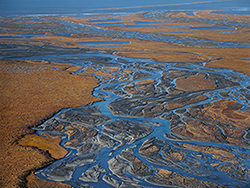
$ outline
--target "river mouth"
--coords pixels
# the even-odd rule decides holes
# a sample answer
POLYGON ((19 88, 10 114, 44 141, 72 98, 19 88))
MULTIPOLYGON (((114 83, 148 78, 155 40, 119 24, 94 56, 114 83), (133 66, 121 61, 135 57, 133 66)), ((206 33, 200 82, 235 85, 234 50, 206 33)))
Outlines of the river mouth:
POLYGON ((103 100, 86 106, 63 109, 34 129, 41 136, 61 140, 60 145, 68 151, 68 155, 35 173, 38 177, 50 181, 66 183, 74 187, 223 187, 248 187, 250 180, 249 158, 250 154, 250 134, 249 130, 250 102, 249 53, 249 43, 241 38, 248 33, 248 24, 245 17, 230 17, 232 23, 222 16, 218 20, 213 17, 209 20, 202 17, 214 16, 208 12, 199 11, 193 12, 180 11, 167 13, 161 12, 118 15, 109 15, 80 17, 64 16, 41 16, 21 18, 14 17, 2 25, 3 31, 0 35, 2 59, 34 61, 50 64, 51 62, 72 64, 78 67, 73 70, 68 70, 72 76, 93 76, 99 78, 100 84, 93 92, 94 96, 103 100), (165 23, 176 24, 172 27, 165 27, 165 23), (237 30, 237 32, 222 32, 226 30, 237 30), (30 28, 34 28, 34 33, 30 32, 30 28))

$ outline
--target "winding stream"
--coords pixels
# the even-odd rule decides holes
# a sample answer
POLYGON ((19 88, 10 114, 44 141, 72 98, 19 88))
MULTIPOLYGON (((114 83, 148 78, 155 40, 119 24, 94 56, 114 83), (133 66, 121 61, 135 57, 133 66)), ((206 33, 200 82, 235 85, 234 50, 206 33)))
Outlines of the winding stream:
MULTIPOLYGON (((232 187, 249 187, 249 159, 250 151, 249 147, 242 147, 229 143, 209 142, 194 140, 178 136, 172 130, 179 126, 183 126, 183 121, 174 126, 164 117, 170 114, 178 115, 181 120, 185 114, 180 115, 181 110, 187 112, 193 107, 226 99, 235 100, 242 105, 241 110, 247 110, 246 99, 240 88, 249 88, 250 78, 244 75, 225 69, 215 69, 192 64, 166 63, 156 62, 146 59, 121 58, 113 55, 97 54, 83 54, 79 56, 75 55, 70 62, 81 66, 83 68, 73 74, 84 75, 87 67, 93 67, 96 72, 91 72, 101 80, 100 86, 94 90, 93 95, 104 100, 84 107, 64 109, 36 129, 37 133, 43 136, 56 137, 62 139, 61 145, 69 151, 68 156, 39 171, 35 174, 47 180, 65 182, 75 187, 86 187, 90 186, 99 187, 172 187, 153 180, 161 169, 173 172, 180 177, 188 177, 197 180, 196 185, 207 186, 211 183, 232 187), (176 78, 170 74, 176 71, 181 71, 183 76, 192 76, 206 73, 206 80, 213 76, 217 83, 217 88, 198 91, 186 92, 176 95, 170 95, 170 90, 176 87, 176 78), (197 96, 207 96, 203 99, 185 104, 171 110, 155 111, 152 109, 160 104, 166 104, 167 102, 187 97, 197 96), (194 150, 184 146, 186 145, 205 146, 220 151, 227 151, 232 156, 226 156, 194 150), (143 152, 145 148, 153 145, 159 149, 149 155, 143 152), (180 160, 168 158, 166 153, 179 153, 180 160), (135 164, 141 165, 142 170, 136 171, 135 164), (227 82, 227 84, 219 86, 218 82, 227 82), (97 58, 97 62, 88 57, 97 58), (130 158, 137 158, 137 163, 130 158), (228 92, 226 96, 220 94, 228 92), (238 160, 238 165, 233 161, 238 160), (228 167, 232 167, 228 170, 224 170, 228 167)), ((245 138, 244 142, 249 144, 249 139, 245 138)), ((223 127, 218 126, 224 135, 223 127)), ((55 62, 55 57, 51 56, 55 62)), ((245 135, 249 134, 245 130, 245 135)), ((178 186, 182 184, 172 184, 178 186)), ((49 56, 45 57, 50 60, 49 56)))

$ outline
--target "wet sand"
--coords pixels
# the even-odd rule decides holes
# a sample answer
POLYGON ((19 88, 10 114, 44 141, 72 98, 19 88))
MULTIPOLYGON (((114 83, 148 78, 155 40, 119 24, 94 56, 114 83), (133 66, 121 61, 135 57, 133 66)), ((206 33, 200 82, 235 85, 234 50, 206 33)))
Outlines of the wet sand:
MULTIPOLYGON (((0 39, 2 54, 1 67, 2 97, 7 99, 2 101, 3 126, 2 130, 4 163, 1 168, 8 169, 3 175, 3 187, 22 185, 43 187, 50 181, 67 183, 75 187, 86 186, 144 187, 151 186, 159 187, 164 186, 202 187, 235 186, 247 187, 249 180, 249 169, 247 160, 249 155, 249 103, 249 78, 250 74, 249 55, 249 16, 236 16, 215 14, 210 11, 198 11, 190 15, 186 12, 154 13, 141 13, 114 16, 110 15, 90 17, 57 16, 0 18, 4 20, 0 26, 3 31, 0 39), (102 102, 82 107, 101 99, 102 102), (30 127, 36 127, 40 137, 30 127), (60 112, 53 116, 57 112, 63 108, 70 108, 60 112), (83 106, 77 109, 69 107, 83 106), (228 26, 229 30, 222 30, 228 26), (223 29, 211 29, 218 27, 223 29), (100 87, 96 88, 100 82, 100 87), (42 168, 50 164, 47 168, 42 168), (30 32, 31 27, 34 31, 30 32)), ((55 183, 52 187, 68 186, 55 183)))

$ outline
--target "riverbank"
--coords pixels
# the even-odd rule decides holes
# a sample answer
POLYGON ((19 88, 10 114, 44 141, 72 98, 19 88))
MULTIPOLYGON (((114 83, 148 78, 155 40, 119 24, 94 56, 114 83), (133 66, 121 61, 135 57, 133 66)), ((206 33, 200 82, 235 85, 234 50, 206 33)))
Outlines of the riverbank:
MULTIPOLYGON (((51 186, 55 187, 55 183, 45 181, 38 178, 33 178, 32 175, 28 179, 25 178, 37 170, 50 164, 56 160, 65 156, 69 152, 59 145, 61 141, 58 139, 54 139, 38 136, 32 128, 43 122, 50 117, 63 108, 68 108, 74 106, 83 106, 101 100, 92 96, 93 87, 98 86, 98 81, 95 77, 89 76, 78 76, 71 74, 81 68, 79 67, 66 64, 50 63, 49 62, 37 63, 29 61, 9 60, 0 60, 1 90, 1 145, 1 187, 21 187, 34 184, 40 185, 44 181, 46 186, 51 186), (28 180, 33 182, 34 183, 27 182, 28 180)), ((70 186, 59 183, 57 187, 70 187, 70 186)))

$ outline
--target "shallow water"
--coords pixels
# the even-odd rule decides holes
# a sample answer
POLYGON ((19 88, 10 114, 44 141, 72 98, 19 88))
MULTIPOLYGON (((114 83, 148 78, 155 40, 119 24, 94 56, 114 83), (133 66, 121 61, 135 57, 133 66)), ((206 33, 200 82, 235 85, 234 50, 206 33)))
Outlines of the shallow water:
POLYGON ((118 22, 123 20, 117 19, 104 19, 102 20, 91 20, 87 22, 92 23, 101 23, 114 22, 118 22))
POLYGON ((99 26, 113 26, 111 25, 116 26, 126 26, 126 24, 122 23, 99 23, 94 25, 99 26))
POLYGON ((9 38, 29 38, 41 36, 45 36, 47 34, 45 33, 22 33, 24 34, 20 34, 13 36, 12 35, 6 36, 8 35, 4 36, 0 36, 0 38, 6 39, 9 38))
MULTIPOLYGON (((112 67, 117 67, 119 72, 107 71, 115 75, 112 79, 100 77, 102 81, 99 87, 95 89, 93 94, 105 100, 86 107, 71 108, 63 110, 47 121, 38 127, 38 134, 45 135, 59 135, 63 141, 61 145, 67 149, 69 153, 65 158, 57 161, 50 166, 37 172, 38 176, 49 180, 66 182, 75 187, 80 187, 87 184, 96 187, 114 187, 105 180, 106 175, 120 182, 134 183, 138 186, 168 187, 149 183, 143 178, 139 178, 131 171, 124 171, 119 176, 112 169, 111 165, 108 161, 118 158, 128 151, 132 151, 133 155, 142 161, 152 170, 156 173, 155 167, 169 170, 204 181, 208 181, 231 187, 235 184, 242 187, 248 187, 249 178, 241 182, 233 176, 226 174, 218 169, 207 166, 207 164, 218 162, 225 166, 231 163, 221 161, 209 154, 188 149, 184 149, 181 145, 186 144, 217 147, 231 150, 240 160, 240 165, 249 168, 248 162, 238 154, 241 153, 250 154, 250 149, 233 145, 219 143, 169 139, 166 135, 171 135, 170 123, 161 117, 166 113, 150 118, 129 114, 135 109, 141 108, 145 110, 149 103, 146 101, 159 100, 158 94, 162 97, 167 97, 167 93, 160 86, 164 77, 162 73, 165 71, 176 70, 186 71, 188 73, 200 73, 222 75, 227 79, 231 77, 237 77, 241 79, 239 85, 211 90, 205 91, 205 95, 209 97, 206 100, 179 108, 188 110, 191 106, 196 106, 227 98, 221 96, 217 93, 228 92, 239 92, 238 87, 243 88, 250 83, 249 77, 224 69, 213 69, 191 64, 188 66, 180 66, 176 63, 169 63, 153 62, 152 60, 142 59, 118 58, 112 55, 96 54, 88 54, 74 58, 78 55, 71 55, 75 64, 85 67, 89 67, 89 65, 97 65, 97 70, 103 70, 101 66, 106 66, 112 62, 112 67), (182 151, 186 153, 187 158, 178 163, 169 166, 160 160, 156 163, 151 161, 138 151, 147 140, 153 138, 157 141, 163 140, 165 145, 182 151), (109 124, 116 122, 128 122, 134 124, 131 128, 138 123, 151 129, 154 131, 138 139, 127 143, 115 136, 111 136, 110 130, 106 128, 109 124), (97 131, 97 135, 91 138, 77 142, 74 145, 68 146, 67 142, 71 142, 71 137, 64 132, 73 124, 78 124, 84 127, 88 127, 97 131), (162 92, 149 97, 144 94, 129 94, 125 89, 128 85, 150 79, 154 79, 155 91, 162 92), (119 104, 119 101, 137 105, 128 108, 124 106, 125 110, 113 112, 110 105, 115 104, 119 104), (193 156, 197 154, 206 157, 199 160, 201 165, 198 169, 186 164, 198 159, 193 156), (97 170, 101 168, 100 174, 97 179, 88 177, 87 180, 85 176, 93 168, 97 170), (92 143, 92 149, 86 153, 80 152, 80 148, 87 143, 92 143), (61 131, 55 129, 51 131, 50 127, 56 127, 55 121, 67 124, 61 131), (106 135, 113 144, 107 146, 105 142, 99 140, 99 135, 106 135), (103 63, 93 62, 88 57, 97 57, 103 59, 107 59, 103 63), (128 70, 133 73, 125 76, 128 80, 124 81, 121 79, 123 70, 128 70), (89 118, 100 119, 100 123, 88 124, 89 118), (145 101, 140 104, 136 104, 135 101, 145 101), (127 176, 132 180, 123 180, 127 176), (78 120, 72 120, 73 116, 78 118, 78 120), (70 113, 74 113, 71 115, 65 115, 70 113), (204 176, 200 174, 209 174, 204 176), (140 77, 135 76, 137 73, 140 77), (64 172, 62 175, 59 171, 64 172)), ((241 105, 246 106, 238 97, 229 96, 229 98, 237 100, 241 105)), ((114 129, 112 134, 121 134, 118 130, 114 129)), ((169 100, 173 100, 180 96, 174 96, 169 100)), ((134 137, 125 131, 125 134, 134 137)), ((167 87, 172 85, 163 84, 167 87)), ((189 94, 200 93, 198 92, 193 92, 189 94)), ((83 133, 79 132, 78 137, 83 133)), ((64 57, 57 56, 59 59, 64 57)), ((172 112, 166 112, 167 115, 172 112)), ((46 59, 50 60, 47 55, 46 59)), ((80 74, 79 70, 76 74, 80 74)), ((171 84, 174 80, 169 82, 171 84)))
POLYGON ((137 25, 148 25, 146 24, 153 25, 159 25, 160 23, 160 25, 164 24, 168 24, 175 23, 175 22, 168 21, 164 22, 153 22, 139 21, 135 21, 133 22, 137 25))
POLYGON ((122 44, 128 44, 131 42, 129 41, 89 41, 87 42, 78 42, 75 44, 90 45, 107 45, 122 44))
POLYGON ((59 34, 54 34, 52 35, 59 36, 71 36, 71 34, 63 34, 57 33, 59 34))
POLYGON ((190 12, 186 13, 186 15, 191 16, 195 16, 194 12, 190 12))
MULTIPOLYGON (((238 187, 248 187, 250 182, 250 166, 249 131, 240 127, 236 128, 229 124, 211 119, 203 119, 199 116, 189 115, 196 109, 206 109, 213 103, 222 100, 236 101, 240 106, 239 111, 249 112, 250 94, 250 77, 227 69, 203 67, 209 62, 200 62, 195 64, 187 62, 183 63, 174 62, 168 63, 156 62, 149 59, 129 58, 119 57, 112 54, 115 48, 124 48, 121 45, 130 43, 130 38, 190 45, 196 46, 225 47, 249 47, 249 43, 215 41, 175 36, 167 36, 162 33, 151 33, 116 31, 101 29, 97 26, 110 26, 114 25, 130 27, 178 27, 169 25, 174 22, 153 22, 135 21, 133 25, 125 25, 122 20, 109 18, 97 20, 93 17, 88 23, 94 23, 95 27, 67 21, 53 21, 61 26, 41 24, 28 24, 29 28, 35 28, 36 33, 2 36, 0 38, 28 38, 44 36, 52 29, 55 36, 69 37, 73 34, 81 34, 111 37, 125 37, 123 41, 113 40, 80 42, 74 43, 89 46, 95 50, 89 49, 85 46, 81 49, 60 47, 47 44, 23 44, 19 45, 11 44, 3 45, 1 59, 18 59, 67 63, 83 67, 72 74, 79 75, 86 75, 85 68, 91 67, 96 70, 91 75, 98 77, 101 81, 99 86, 93 91, 93 95, 104 100, 84 107, 75 107, 62 110, 35 129, 39 135, 62 139, 61 146, 67 149, 69 153, 66 157, 53 163, 49 166, 36 172, 38 176, 50 181, 64 182, 76 187, 120 187, 124 186, 147 187, 169 187, 167 183, 161 184, 154 179, 160 179, 159 173, 161 169, 171 171, 178 177, 184 177, 184 183, 190 180, 194 183, 192 187, 207 186, 209 182, 219 186, 238 187), (210 126, 206 131, 217 130, 219 141, 214 139, 214 135, 210 134, 211 140, 195 140, 181 135, 176 130, 187 126, 186 119, 210 126), (216 87, 211 89, 178 92, 176 83, 179 78, 187 79, 203 74, 205 80, 214 80, 216 87), (243 133, 241 140, 247 145, 241 146, 225 139, 235 134, 243 133), (100 49, 110 48, 106 55, 96 51, 100 49), (17 47, 22 46, 30 49, 22 51, 17 47), (136 170, 136 164, 146 169, 136 170), (204 147, 208 148, 200 151, 195 147, 204 147), (151 154, 149 149, 159 149, 151 154), (171 109, 172 100, 176 105, 171 109), (135 156, 137 163, 131 160, 135 156), (187 144, 193 146, 188 148, 187 144)), ((151 6, 153 1, 126 1, 126 4, 116 1, 111 5, 104 2, 94 1, 83 4, 80 0, 71 2, 71 10, 65 8, 67 1, 61 1, 58 9, 53 6, 44 8, 44 4, 40 6, 40 11, 33 12, 27 7, 23 7, 18 10, 12 4, 6 11, 0 12, 4 15, 19 14, 59 14, 93 14, 103 12, 123 12, 166 9, 177 10, 183 9, 190 11, 214 8, 215 4, 224 9, 226 3, 230 11, 236 2, 240 6, 245 6, 248 2, 243 0, 231 1, 221 1, 201 3, 193 1, 177 1, 168 1, 169 5, 159 6, 151 6), (118 9, 99 9, 101 8, 120 8, 118 9)), ((185 27, 191 30, 235 30, 235 27, 228 26, 218 27, 185 27)), ((32 21, 48 21, 35 17, 28 17, 32 21)), ((166 1, 154 1, 154 5, 162 5, 166 1)), ((49 1, 54 5, 58 5, 59 1, 49 1)), ((179 34, 198 34, 194 33, 175 32, 179 34)), ((164 16, 160 11, 154 15, 164 16)), ((20 26, 27 27, 26 23, 20 23, 20 26)), ((241 57, 245 60, 249 60, 249 57, 241 57)), ((191 126, 189 134, 193 134, 191 126)), ((1 1, 5 6, 7 1, 1 1)), ((35 6, 31 1, 30 7, 35 6)), ((186 13, 192 16, 193 12, 186 13)), ((176 186, 185 186, 177 183, 176 186)), ((218 116, 224 117, 219 112, 218 116)), ((195 126, 198 131, 200 126, 195 126)), ((22 21, 26 21, 24 17, 22 21)))
POLYGON ((215 26, 211 27, 189 27, 190 29, 199 30, 236 30, 236 28, 232 27, 224 27, 215 26))

